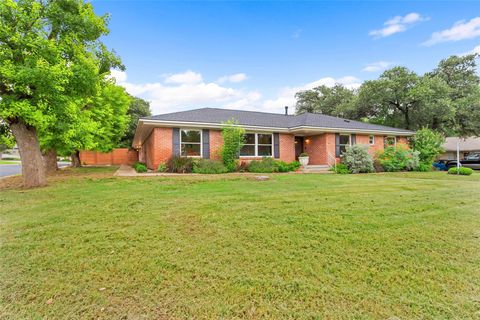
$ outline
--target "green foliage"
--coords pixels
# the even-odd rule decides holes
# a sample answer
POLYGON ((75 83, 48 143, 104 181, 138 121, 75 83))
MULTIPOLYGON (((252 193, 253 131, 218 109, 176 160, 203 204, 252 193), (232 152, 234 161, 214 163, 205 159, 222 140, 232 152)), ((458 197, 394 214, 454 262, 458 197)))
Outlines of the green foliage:
POLYGON ((340 163, 335 166, 332 166, 330 169, 330 171, 332 171, 338 174, 347 174, 351 173, 347 165, 343 163, 340 163))
POLYGON ((269 157, 266 157, 261 160, 260 161, 256 160, 251 161, 248 166, 248 170, 249 172, 260 173, 272 173, 276 171, 276 164, 274 159, 269 157))
POLYGON ((146 164, 141 162, 136 162, 133 166, 133 167, 137 173, 144 173, 148 171, 147 168, 146 164))
POLYGON ((193 170, 194 165, 195 161, 191 158, 178 156, 173 156, 168 160, 166 165, 168 169, 169 172, 176 173, 191 173, 193 170))
POLYGON ((222 130, 223 144, 221 151, 222 160, 226 168, 231 172, 235 171, 237 167, 237 160, 239 156, 240 150, 244 143, 244 139, 245 131, 242 127, 238 126, 237 122, 233 120, 230 120, 224 123, 222 130))
POLYGON ((157 172, 161 173, 166 172, 167 172, 168 168, 166 164, 162 163, 160 163, 157 168, 157 172))
POLYGON ((452 174, 467 175, 472 175, 473 173, 473 169, 465 167, 456 168, 458 167, 453 167, 448 170, 448 174, 452 174))
POLYGON ((405 67, 397 66, 383 72, 378 79, 365 81, 358 90, 351 91, 339 85, 332 88, 320 87, 296 93, 298 113, 311 112, 343 117, 356 120, 415 130, 427 127, 440 132, 446 136, 459 136, 463 137, 480 135, 480 78, 477 68, 477 55, 466 55, 464 56, 452 56, 441 61, 433 71, 423 75, 419 75, 405 67))
POLYGON ((444 152, 443 146, 445 139, 441 134, 430 129, 424 128, 425 129, 418 130, 415 135, 410 141, 410 145, 412 149, 419 152, 419 156, 420 162, 431 166, 436 158, 440 154, 444 152))
POLYGON ((398 147, 389 147, 385 148, 383 152, 381 152, 377 155, 377 159, 380 163, 385 171, 390 172, 395 172, 405 170, 409 170, 413 171, 417 170, 420 164, 417 152, 397 146, 398 147))
POLYGON ((345 87, 341 84, 337 84, 331 88, 324 85, 316 87, 312 89, 298 92, 295 96, 297 100, 296 107, 297 113, 301 114, 305 112, 318 113, 341 117, 351 118, 355 117, 355 102, 356 96, 354 91, 345 87))
MULTIPOLYGON (((422 164, 419 157, 420 152, 418 151, 409 150, 405 150, 405 155, 406 159, 405 166, 405 170, 410 171, 419 171, 420 165, 422 164)), ((431 167, 433 165, 431 164, 426 164, 431 167)))
POLYGON ((128 117, 128 122, 126 130, 124 135, 121 139, 118 145, 120 147, 127 148, 131 148, 139 118, 151 116, 150 103, 140 98, 135 97, 131 97, 131 99, 127 113, 128 117))
POLYGON ((289 163, 287 163, 283 161, 275 161, 275 172, 288 172, 295 171, 299 169, 301 165, 300 164, 298 161, 294 161, 289 163))
POLYGON ((15 140, 13 136, 6 123, 0 121, 0 152, 1 152, 7 149, 13 148, 15 144, 15 140))
POLYGON ((224 162, 206 159, 202 159, 194 163, 193 170, 194 173, 205 174, 219 174, 228 172, 228 170, 223 163, 224 162))
POLYGON ((429 164, 421 163, 420 163, 418 167, 415 169, 413 170, 416 171, 423 172, 427 172, 432 171, 433 166, 429 164))
POLYGON ((300 153, 299 157, 308 157, 309 155, 307 153, 303 152, 301 153, 300 153))
POLYGON ((367 173, 374 172, 373 160, 372 156, 368 153, 368 146, 363 145, 359 144, 354 144, 356 145, 347 146, 345 151, 342 157, 342 163, 346 165, 351 173, 367 173))

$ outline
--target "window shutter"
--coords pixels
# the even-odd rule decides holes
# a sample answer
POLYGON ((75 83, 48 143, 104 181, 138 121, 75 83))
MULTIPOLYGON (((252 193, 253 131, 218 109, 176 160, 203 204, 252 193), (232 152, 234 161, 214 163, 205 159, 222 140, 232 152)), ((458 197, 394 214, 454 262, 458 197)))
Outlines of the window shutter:
POLYGON ((339 133, 336 133, 335 136, 335 155, 337 158, 340 157, 340 137, 339 133))
POLYGON ((180 156, 180 129, 178 128, 173 128, 172 141, 172 146, 173 156, 180 156))
POLYGON ((210 157, 210 149, 209 134, 209 130, 207 129, 202 129, 202 157, 205 159, 209 159, 210 157))
POLYGON ((274 148, 273 152, 274 158, 280 158, 280 148, 279 137, 279 133, 274 133, 273 136, 274 148))
POLYGON ((351 134, 351 144, 354 145, 356 144, 356 134, 351 134))

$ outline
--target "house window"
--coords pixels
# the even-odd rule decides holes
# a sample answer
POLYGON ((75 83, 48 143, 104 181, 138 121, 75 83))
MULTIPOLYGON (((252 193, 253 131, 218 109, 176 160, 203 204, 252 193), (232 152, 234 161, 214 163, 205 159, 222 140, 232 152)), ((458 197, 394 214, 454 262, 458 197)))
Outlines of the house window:
POLYGON ((339 139, 340 155, 342 155, 346 150, 346 146, 351 145, 351 136, 348 134, 341 134, 339 135, 339 139))
POLYGON ((245 157, 264 157, 273 155, 273 134, 247 133, 245 136, 244 145, 240 151, 240 156, 245 157))
POLYGON ((374 135, 370 135, 369 138, 369 143, 370 145, 374 145, 375 143, 375 137, 374 135))
POLYGON ((394 136, 388 136, 384 138, 384 147, 387 147, 396 146, 396 137, 394 136))
POLYGON ((201 134, 201 130, 182 129, 180 135, 181 155, 185 157, 201 157, 201 134))

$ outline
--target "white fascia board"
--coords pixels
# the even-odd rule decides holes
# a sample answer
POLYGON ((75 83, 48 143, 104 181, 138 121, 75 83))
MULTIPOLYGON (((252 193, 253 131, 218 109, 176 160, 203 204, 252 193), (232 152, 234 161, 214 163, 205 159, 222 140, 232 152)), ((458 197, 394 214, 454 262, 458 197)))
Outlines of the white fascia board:
POLYGON ((335 133, 354 133, 375 134, 389 135, 406 136, 413 136, 414 134, 413 132, 409 132, 389 130, 378 130, 356 129, 341 128, 321 127, 300 126, 298 127, 294 127, 290 128, 289 132, 293 133, 301 131, 306 131, 322 133, 324 132, 335 133))

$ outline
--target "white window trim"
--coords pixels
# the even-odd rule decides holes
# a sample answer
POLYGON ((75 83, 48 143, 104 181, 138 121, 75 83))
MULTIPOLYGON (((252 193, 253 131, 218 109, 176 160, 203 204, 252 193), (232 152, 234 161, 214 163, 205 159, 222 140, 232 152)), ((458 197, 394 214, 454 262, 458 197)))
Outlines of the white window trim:
MULTIPOLYGON (((247 134, 254 134, 255 136, 255 142, 254 146, 255 154, 256 155, 240 155, 240 158, 244 158, 261 157, 274 157, 274 138, 273 133, 265 133, 249 132, 244 133, 247 134), (269 156, 258 155, 258 147, 261 146, 269 146, 269 144, 259 144, 258 141, 258 136, 259 134, 264 135, 271 135, 271 142, 272 140, 271 147, 271 155, 269 156)), ((253 144, 246 144, 249 145, 253 145, 253 144)))
POLYGON ((203 131, 202 129, 194 128, 181 128, 179 133, 180 145, 180 155, 181 157, 194 158, 202 158, 203 156, 203 131), (182 130, 191 131, 199 131, 200 133, 200 155, 198 156, 183 156, 182 153, 182 144, 199 144, 196 142, 187 142, 183 143, 182 140, 182 130))
MULTIPOLYGON (((385 139, 392 138, 394 139, 394 145, 393 145, 396 149, 397 145, 397 137, 395 136, 385 136, 385 139)), ((389 147, 385 145, 385 144, 384 142, 384 147, 389 147)))
POLYGON ((369 135, 369 144, 371 145, 375 145, 375 135, 369 135), (373 138, 371 142, 370 143, 370 138, 373 138))

